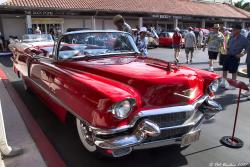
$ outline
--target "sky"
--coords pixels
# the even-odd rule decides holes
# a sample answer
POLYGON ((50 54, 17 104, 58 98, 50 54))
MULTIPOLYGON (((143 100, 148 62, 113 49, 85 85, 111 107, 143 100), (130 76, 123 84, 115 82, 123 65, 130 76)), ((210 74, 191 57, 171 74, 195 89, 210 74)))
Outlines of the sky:
MULTIPOLYGON (((246 2, 250 2, 250 0, 243 0, 246 2)), ((233 0, 233 2, 236 2, 240 0, 238 0, 233 0)))
POLYGON ((6 0, 0 0, 0 4, 6 2, 6 0))

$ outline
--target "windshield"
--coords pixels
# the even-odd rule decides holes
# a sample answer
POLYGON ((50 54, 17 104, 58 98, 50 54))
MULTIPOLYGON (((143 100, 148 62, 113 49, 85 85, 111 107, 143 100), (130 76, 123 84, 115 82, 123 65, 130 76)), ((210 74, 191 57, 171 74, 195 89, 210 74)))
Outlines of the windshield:
POLYGON ((45 41, 49 42, 54 40, 53 39, 51 35, 49 34, 25 34, 27 35, 23 35, 22 41, 25 42, 38 42, 45 41))
POLYGON ((77 33, 69 34, 65 36, 61 39, 58 54, 59 59, 67 59, 83 57, 93 57, 109 55, 121 55, 139 52, 136 46, 132 37, 128 33, 124 32, 84 32, 82 33, 77 33))

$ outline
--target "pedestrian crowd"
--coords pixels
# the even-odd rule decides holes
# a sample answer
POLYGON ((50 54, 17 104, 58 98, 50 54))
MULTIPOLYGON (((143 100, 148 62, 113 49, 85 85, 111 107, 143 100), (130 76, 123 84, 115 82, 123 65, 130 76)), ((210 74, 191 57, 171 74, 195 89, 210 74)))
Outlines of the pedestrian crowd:
MULTIPOLYGON (((228 73, 232 73, 232 79, 235 80, 237 79, 237 73, 241 58, 247 54, 247 60, 246 58, 248 76, 249 78, 249 90, 250 88, 250 33, 247 33, 247 31, 243 30, 240 24, 235 24, 231 30, 224 27, 222 29, 219 24, 214 24, 211 30, 208 34, 206 38, 204 32, 200 28, 197 34, 194 32, 192 27, 189 27, 187 32, 183 36, 180 32, 180 30, 177 26, 172 37, 172 45, 174 52, 174 57, 176 62, 179 63, 180 50, 182 46, 183 41, 182 40, 184 37, 184 43, 186 58, 186 63, 192 63, 195 49, 203 49, 204 52, 206 47, 208 51, 207 53, 209 61, 208 62, 208 70, 214 73, 214 61, 219 58, 219 63, 222 67, 223 71, 223 77, 221 86, 226 89, 235 89, 228 84, 227 84, 226 80, 228 73)), ((142 27, 132 30, 130 26, 126 23, 124 19, 121 15, 114 16, 114 23, 118 30, 128 32, 132 35, 138 48, 142 55, 147 56, 148 54, 148 40, 147 36, 148 30, 146 27, 142 27)), ((249 91, 242 94, 250 98, 250 91, 249 91)))

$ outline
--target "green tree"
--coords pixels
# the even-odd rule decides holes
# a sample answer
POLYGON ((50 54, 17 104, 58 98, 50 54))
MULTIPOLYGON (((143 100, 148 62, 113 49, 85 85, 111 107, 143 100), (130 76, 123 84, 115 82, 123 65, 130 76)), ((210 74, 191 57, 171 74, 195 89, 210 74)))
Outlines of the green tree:
POLYGON ((234 2, 234 6, 235 6, 242 9, 250 12, 250 2, 244 2, 244 0, 241 0, 239 1, 235 3, 234 2))

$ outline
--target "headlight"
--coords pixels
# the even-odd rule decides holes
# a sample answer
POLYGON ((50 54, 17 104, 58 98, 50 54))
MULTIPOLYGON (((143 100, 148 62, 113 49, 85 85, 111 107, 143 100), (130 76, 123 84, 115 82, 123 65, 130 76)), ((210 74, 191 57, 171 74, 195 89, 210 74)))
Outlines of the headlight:
POLYGON ((219 87, 221 82, 220 79, 217 79, 213 81, 212 82, 209 86, 209 91, 212 92, 216 92, 217 91, 219 87))
POLYGON ((127 118, 130 112, 135 104, 135 100, 133 99, 127 99, 125 100, 124 100, 115 104, 116 105, 113 105, 109 111, 111 111, 114 116, 118 119, 123 119, 127 118))

